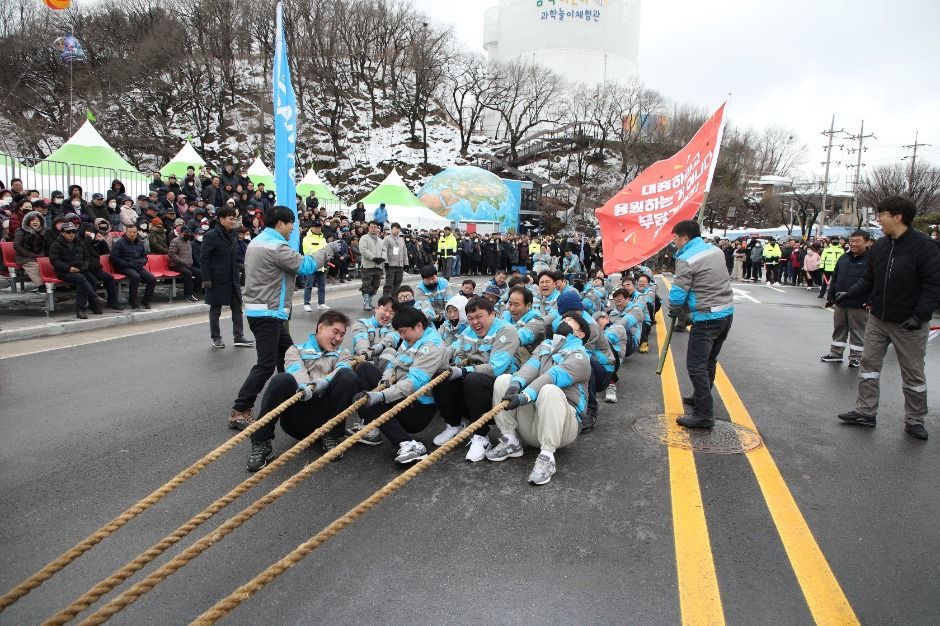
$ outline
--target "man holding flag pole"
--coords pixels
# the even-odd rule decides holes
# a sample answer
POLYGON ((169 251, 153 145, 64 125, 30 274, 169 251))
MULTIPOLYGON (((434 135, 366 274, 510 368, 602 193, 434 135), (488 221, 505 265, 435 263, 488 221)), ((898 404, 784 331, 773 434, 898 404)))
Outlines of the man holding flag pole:
MULTIPOLYGON (((729 332, 733 316, 733 295, 723 253, 701 238, 701 214, 697 223, 694 217, 704 208, 716 165, 724 124, 724 105, 702 126, 689 143, 673 157, 658 162, 642 172, 626 187, 596 212, 602 234, 605 273, 613 273, 623 267, 630 267, 663 249, 672 240, 678 249, 674 282, 669 295, 670 315, 673 328, 680 309, 687 305, 691 312, 692 328, 688 344, 686 364, 695 395, 684 400, 693 407, 692 415, 677 419, 680 425, 692 428, 711 428, 714 424, 712 389, 720 349, 729 332)), ((665 358, 671 328, 663 352, 665 358)))

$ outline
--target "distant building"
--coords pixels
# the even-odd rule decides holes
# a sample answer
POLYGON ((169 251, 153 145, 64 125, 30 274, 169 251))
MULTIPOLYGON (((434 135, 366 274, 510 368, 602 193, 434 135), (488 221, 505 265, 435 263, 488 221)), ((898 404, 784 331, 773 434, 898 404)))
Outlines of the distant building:
POLYGON ((484 48, 492 61, 506 62, 517 61, 538 63, 550 68, 571 83, 583 83, 592 88, 610 81, 625 83, 638 74, 640 11, 640 0, 500 0, 497 6, 487 9, 484 19, 484 48))
POLYGON ((793 190, 793 182, 791 178, 787 177, 772 175, 764 175, 757 179, 748 181, 745 192, 747 199, 755 202, 759 202, 767 195, 773 194, 778 195, 793 190))

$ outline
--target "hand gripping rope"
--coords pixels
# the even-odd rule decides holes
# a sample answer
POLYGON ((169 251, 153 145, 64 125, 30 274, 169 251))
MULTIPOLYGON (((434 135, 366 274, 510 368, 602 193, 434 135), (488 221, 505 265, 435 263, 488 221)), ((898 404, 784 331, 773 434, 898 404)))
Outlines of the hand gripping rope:
MULTIPOLYGON (((451 374, 447 370, 436 377, 346 439, 333 449, 318 458, 236 515, 230 518, 218 528, 195 543, 173 559, 102 607, 96 612, 80 623, 84 625, 97 625, 102 624, 202 553, 214 545, 266 507, 296 487, 304 480, 350 448, 371 430, 382 425, 416 401, 421 396, 445 380, 451 374)), ((105 585, 109 579, 100 584, 105 585)))
MULTIPOLYGON (((119 529, 141 513, 153 506, 183 483, 194 476, 210 464, 251 436, 256 431, 280 415, 302 397, 302 392, 298 392, 238 433, 175 476, 156 490, 127 509, 119 515, 48 564, 0 598, 0 613, 8 607, 53 576, 83 554, 119 529)), ((364 360, 360 357, 349 362, 353 366, 358 365, 364 360)))
POLYGON ((286 571, 297 564, 308 555, 388 496, 396 491, 460 444, 508 406, 508 401, 502 401, 428 456, 385 485, 321 531, 306 541, 255 577, 218 602, 190 624, 198 626, 207 626, 215 623, 286 571))
MULTIPOLYGON (((93 587, 63 610, 47 620, 43 624, 60 626, 68 622, 178 542, 273 472, 294 458, 364 405, 367 399, 362 398, 315 430, 309 435, 223 496, 181 526, 175 531, 158 542, 93 587)), ((373 390, 380 391, 386 387, 381 384, 373 390)))

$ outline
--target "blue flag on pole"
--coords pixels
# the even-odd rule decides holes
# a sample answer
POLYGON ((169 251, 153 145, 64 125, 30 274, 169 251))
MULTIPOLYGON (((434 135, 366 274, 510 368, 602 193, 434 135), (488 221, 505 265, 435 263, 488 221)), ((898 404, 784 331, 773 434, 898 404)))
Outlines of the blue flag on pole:
POLYGON ((296 99, 291 81, 283 23, 283 7, 279 1, 276 11, 276 42, 273 66, 273 95, 275 134, 275 146, 274 173, 276 192, 279 204, 289 207, 295 215, 295 227, 291 234, 290 243, 293 248, 298 249, 300 237, 296 198, 295 175, 296 158, 295 151, 297 132, 297 112, 296 99))

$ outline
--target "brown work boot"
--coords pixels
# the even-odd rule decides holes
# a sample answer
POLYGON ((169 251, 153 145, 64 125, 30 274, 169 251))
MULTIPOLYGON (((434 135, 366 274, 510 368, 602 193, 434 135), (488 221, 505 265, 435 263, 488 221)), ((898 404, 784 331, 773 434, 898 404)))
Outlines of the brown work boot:
POLYGON ((640 353, 648 353, 649 351, 649 346, 648 342, 645 342, 645 341, 640 343, 638 351, 640 353))
POLYGON ((243 430, 249 426, 254 420, 253 414, 251 409, 245 410, 240 410, 232 409, 231 413, 228 419, 228 423, 230 428, 238 430, 243 430))

